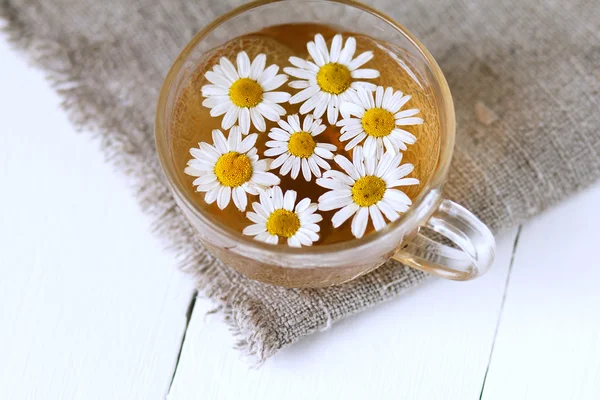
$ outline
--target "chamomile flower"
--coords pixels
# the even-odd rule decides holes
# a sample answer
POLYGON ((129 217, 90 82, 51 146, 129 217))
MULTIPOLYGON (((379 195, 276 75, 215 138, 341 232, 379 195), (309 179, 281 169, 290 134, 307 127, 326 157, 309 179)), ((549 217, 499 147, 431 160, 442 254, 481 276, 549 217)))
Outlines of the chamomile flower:
POLYGON ((399 111, 411 98, 410 94, 403 96, 402 92, 395 91, 390 86, 384 90, 383 86, 378 86, 373 97, 373 92, 359 88, 350 101, 342 103, 341 108, 342 113, 348 113, 351 117, 340 120, 336 125, 342 127, 340 141, 349 141, 344 148, 348 151, 364 141, 364 153, 366 157, 377 155, 379 158, 384 153, 384 149, 390 152, 396 153, 407 148, 406 144, 414 144, 418 138, 400 127, 405 126, 423 124, 423 118, 413 117, 420 112, 417 108, 399 111))
POLYGON ((242 230, 244 235, 254 236, 254 239, 272 244, 278 244, 280 238, 286 240, 288 245, 292 247, 311 246, 313 242, 318 241, 320 228, 318 224, 322 219, 321 215, 316 213, 318 207, 316 203, 311 203, 310 198, 305 198, 296 204, 297 193, 293 190, 289 190, 284 194, 278 185, 260 194, 260 201, 252 204, 254 211, 246 214, 248 219, 255 223, 242 230))
POLYGON ((315 137, 322 133, 326 128, 319 119, 314 119, 311 114, 306 116, 301 126, 298 114, 288 116, 287 122, 282 119, 278 123, 280 128, 275 127, 270 130, 269 137, 274 140, 266 142, 266 146, 271 147, 264 152, 265 156, 279 156, 271 163, 271 169, 281 168, 279 172, 283 177, 290 172, 293 179, 297 179, 300 169, 306 181, 310 181, 313 174, 318 178, 321 174, 321 169, 329 170, 331 165, 324 159, 333 159, 335 154, 331 153, 337 149, 336 145, 316 142, 315 137))
POLYGON ((193 148, 189 151, 194 158, 188 162, 185 173, 198 178, 192 182, 198 192, 206 192, 204 199, 206 203, 211 204, 216 201, 218 206, 221 210, 227 207, 232 197, 235 205, 240 211, 245 211, 247 204, 247 194, 256 195, 272 186, 280 184, 280 178, 273 174, 268 172, 270 159, 259 160, 255 146, 258 135, 254 133, 249 135, 242 141, 239 127, 235 126, 230 130, 227 140, 220 130, 212 130, 213 145, 203 142, 199 143, 199 148, 193 148))
POLYGON ((285 74, 277 74, 280 68, 276 65, 271 65, 265 69, 266 59, 266 54, 259 54, 251 63, 247 53, 243 51, 237 54, 237 69, 227 58, 222 57, 219 64, 214 66, 212 71, 206 72, 205 77, 211 83, 202 87, 202 95, 207 98, 201 104, 211 109, 210 115, 214 117, 224 115, 221 125, 223 129, 229 129, 239 121, 239 125, 243 134, 248 134, 251 122, 258 131, 263 132, 267 129, 264 118, 276 122, 286 113, 283 107, 278 104, 287 102, 290 97, 290 93, 273 91, 285 83, 288 78, 285 74))
POLYGON ((402 159, 402 153, 393 153, 387 152, 378 160, 374 157, 364 157, 362 146, 356 146, 353 151, 353 162, 349 161, 346 157, 338 155, 333 159, 345 172, 331 170, 324 173, 323 178, 317 179, 316 183, 324 188, 331 189, 319 198, 319 210, 326 211, 339 209, 332 218, 332 223, 335 229, 354 215, 351 226, 352 234, 357 238, 361 238, 364 234, 370 217, 375 230, 382 230, 386 225, 384 216, 390 221, 394 221, 399 218, 399 214, 408 210, 412 202, 407 195, 396 187, 415 185, 419 183, 418 179, 404 177, 413 171, 413 164, 400 164, 402 159))
POLYGON ((351 101, 347 95, 359 87, 375 90, 375 85, 359 80, 364 79, 373 79, 379 77, 379 72, 373 69, 358 69, 373 58, 373 51, 367 51, 354 58, 356 47, 356 40, 350 36, 342 49, 342 34, 335 35, 331 44, 331 50, 328 50, 325 40, 321 34, 317 34, 314 41, 309 42, 307 46, 309 54, 314 62, 291 56, 288 61, 295 67, 287 67, 283 69, 288 75, 301 79, 289 83, 290 87, 302 90, 290 98, 289 103, 294 104, 304 102, 299 110, 302 115, 313 111, 316 118, 320 118, 327 110, 327 119, 330 124, 335 124, 338 118, 340 104, 345 101, 351 101))

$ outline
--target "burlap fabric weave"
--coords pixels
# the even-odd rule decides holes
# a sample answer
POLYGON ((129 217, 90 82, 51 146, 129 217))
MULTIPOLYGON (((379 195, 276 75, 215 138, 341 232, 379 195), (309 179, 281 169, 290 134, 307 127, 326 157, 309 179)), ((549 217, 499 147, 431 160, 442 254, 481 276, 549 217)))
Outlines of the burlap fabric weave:
MULTIPOLYGON (((399 20, 421 39, 437 59, 448 80, 455 102, 458 126, 456 149, 446 194, 473 211, 497 232, 514 226, 600 178, 600 8, 596 0, 458 0, 405 1, 379 0, 370 3, 399 20)), ((241 349, 263 359, 300 338, 352 314, 393 298, 422 281, 427 276, 391 262, 366 276, 342 286, 317 290, 288 290, 250 281, 207 255, 194 238, 192 230, 179 213, 164 182, 155 153, 153 125, 156 98, 164 76, 181 49, 198 30, 219 15, 242 2, 235 0, 103 0, 56 0, 48 1, 2 0, 0 10, 12 41, 29 55, 33 62, 48 72, 49 79, 63 97, 65 108, 77 127, 97 133, 109 160, 129 176, 143 208, 155 219, 157 231, 165 237, 181 259, 184 268, 196 276, 200 292, 216 300, 238 336, 241 349)))

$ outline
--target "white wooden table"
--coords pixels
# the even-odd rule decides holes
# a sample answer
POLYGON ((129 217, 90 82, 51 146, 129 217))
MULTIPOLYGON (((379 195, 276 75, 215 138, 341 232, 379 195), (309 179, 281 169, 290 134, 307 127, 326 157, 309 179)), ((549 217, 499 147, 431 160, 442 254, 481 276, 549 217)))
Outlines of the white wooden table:
POLYGON ((194 303, 195 292, 191 280, 176 269, 175 259, 150 232, 148 219, 141 213, 128 188, 127 180, 105 163, 95 140, 76 133, 59 107, 59 99, 38 70, 33 69, 0 37, 0 264, 0 399, 171 399, 323 399, 600 399, 600 232, 600 184, 576 196, 525 225, 499 237, 496 265, 484 278, 464 284, 436 279, 400 298, 349 319, 282 351, 256 370, 233 349, 234 339, 218 316, 205 317, 212 304, 200 298, 194 303))

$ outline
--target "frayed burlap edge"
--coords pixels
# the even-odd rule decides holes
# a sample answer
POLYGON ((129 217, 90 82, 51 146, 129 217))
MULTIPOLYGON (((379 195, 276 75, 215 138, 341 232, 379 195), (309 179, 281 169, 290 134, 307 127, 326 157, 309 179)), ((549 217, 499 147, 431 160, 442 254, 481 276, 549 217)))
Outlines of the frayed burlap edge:
POLYGON ((94 103, 85 101, 85 97, 94 92, 93 88, 87 85, 85 77, 75 63, 71 63, 70 50, 58 42, 38 37, 19 16, 18 11, 7 1, 0 2, 0 19, 6 22, 0 30, 8 36, 9 43, 24 54, 32 65, 43 70, 51 86, 60 95, 62 107, 78 132, 87 132, 98 141, 107 161, 128 178, 128 184, 133 190, 143 212, 153 218, 153 230, 165 243, 167 249, 175 254, 180 269, 194 278, 199 295, 214 301, 218 306, 212 311, 222 315, 236 340, 235 347, 257 367, 281 348, 260 309, 243 291, 236 289, 222 271, 218 261, 198 243, 194 231, 177 207, 159 169, 149 168, 144 156, 132 146, 120 125, 120 121, 112 119, 94 103))

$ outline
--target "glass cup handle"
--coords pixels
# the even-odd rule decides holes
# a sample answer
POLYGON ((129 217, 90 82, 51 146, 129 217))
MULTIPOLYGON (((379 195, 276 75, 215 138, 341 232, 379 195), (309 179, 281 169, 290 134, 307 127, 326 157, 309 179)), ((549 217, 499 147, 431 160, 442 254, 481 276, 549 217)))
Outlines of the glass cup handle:
POLYGON ((452 201, 444 199, 437 210, 424 226, 450 240, 457 248, 452 247, 431 239, 419 232, 408 245, 396 253, 393 258, 410 267, 444 278, 461 281, 473 279, 485 273, 493 263, 495 251, 495 239, 488 227, 467 209, 452 201))

